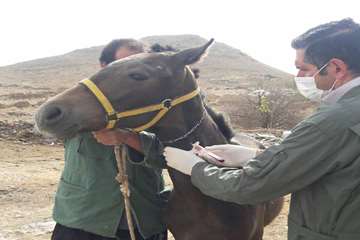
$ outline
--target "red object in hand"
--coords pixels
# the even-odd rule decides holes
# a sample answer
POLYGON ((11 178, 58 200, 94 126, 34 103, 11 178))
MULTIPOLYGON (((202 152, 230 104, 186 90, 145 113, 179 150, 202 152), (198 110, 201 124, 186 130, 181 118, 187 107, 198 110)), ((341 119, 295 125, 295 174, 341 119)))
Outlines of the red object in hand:
POLYGON ((204 158, 206 160, 212 161, 216 161, 221 163, 225 160, 215 154, 211 152, 200 145, 199 146, 199 142, 197 142, 193 144, 193 148, 192 151, 197 155, 200 157, 204 158))

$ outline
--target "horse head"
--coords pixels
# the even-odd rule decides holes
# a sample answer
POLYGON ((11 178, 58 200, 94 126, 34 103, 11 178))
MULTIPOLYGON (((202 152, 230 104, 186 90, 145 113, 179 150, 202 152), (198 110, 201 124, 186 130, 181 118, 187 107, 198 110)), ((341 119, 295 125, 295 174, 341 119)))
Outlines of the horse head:
POLYGON ((176 53, 142 53, 119 60, 102 69, 90 78, 82 81, 75 86, 49 100, 40 107, 35 116, 37 126, 40 131, 62 138, 72 136, 80 132, 99 130, 108 127, 128 128, 139 131, 149 128, 155 125, 160 125, 164 122, 162 118, 174 105, 182 103, 198 95, 198 87, 192 72, 187 66, 196 63, 205 55, 214 40, 211 40, 204 45, 196 48, 187 49, 176 53))

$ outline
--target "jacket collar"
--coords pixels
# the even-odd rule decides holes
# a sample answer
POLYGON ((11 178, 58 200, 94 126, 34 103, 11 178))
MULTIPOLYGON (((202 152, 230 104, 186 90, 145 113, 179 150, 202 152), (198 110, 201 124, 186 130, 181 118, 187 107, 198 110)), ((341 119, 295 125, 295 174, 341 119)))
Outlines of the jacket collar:
POLYGON ((323 100, 324 103, 327 104, 334 104, 344 97, 344 96, 354 88, 360 86, 360 77, 357 77, 336 89, 330 92, 323 100))

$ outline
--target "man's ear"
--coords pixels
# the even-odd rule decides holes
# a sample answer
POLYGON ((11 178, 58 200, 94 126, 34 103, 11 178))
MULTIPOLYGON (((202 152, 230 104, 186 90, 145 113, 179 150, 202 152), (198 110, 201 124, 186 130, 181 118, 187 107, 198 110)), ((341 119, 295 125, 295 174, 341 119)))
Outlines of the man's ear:
POLYGON ((187 49, 179 52, 173 55, 173 57, 177 59, 177 61, 179 61, 185 65, 190 65, 195 63, 199 61, 202 57, 206 56, 207 52, 207 51, 213 43, 214 41, 214 39, 212 39, 209 41, 204 45, 200 47, 187 49))
POLYGON ((337 58, 334 58, 330 60, 330 63, 332 63, 333 67, 330 71, 331 71, 332 69, 333 73, 337 79, 341 80, 344 78, 345 78, 352 74, 349 72, 347 64, 342 60, 337 58))

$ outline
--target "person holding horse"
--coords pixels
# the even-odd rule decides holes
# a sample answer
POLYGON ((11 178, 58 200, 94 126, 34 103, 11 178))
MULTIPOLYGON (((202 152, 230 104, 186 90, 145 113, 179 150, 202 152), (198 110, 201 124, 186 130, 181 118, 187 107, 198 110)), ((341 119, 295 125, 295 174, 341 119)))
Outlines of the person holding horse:
POLYGON ((292 193, 290 211, 288 221, 288 240, 333 240, 337 239, 348 240, 360 239, 360 72, 360 25, 351 19, 343 19, 314 27, 293 40, 291 45, 296 51, 295 65, 298 71, 295 81, 300 93, 313 100, 322 101, 317 111, 294 127, 289 135, 279 144, 271 147, 256 155, 256 151, 239 146, 229 145, 216 145, 205 148, 223 159, 222 165, 234 167, 220 167, 208 163, 190 151, 185 151, 170 147, 165 148, 164 153, 168 166, 191 176, 192 183, 203 193, 214 198, 239 204, 255 204, 292 193), (249 159, 243 167, 234 168, 236 163, 249 159))
MULTIPOLYGON (((97 142, 91 133, 82 133, 65 140, 65 164, 55 198, 53 217, 57 224, 53 232, 52 240, 105 240, 118 239, 123 240, 130 239, 124 208, 123 197, 119 188, 119 183, 115 180, 117 170, 113 147, 106 146, 97 142)), ((135 185, 131 186, 131 192, 132 216, 135 221, 135 231, 136 239, 161 240, 167 239, 167 231, 161 216, 167 200, 159 193, 165 189, 162 174, 162 169, 156 168, 150 168, 134 164, 128 164, 127 173, 130 179, 136 177, 135 185)), ((130 39, 118 39, 112 41, 104 47, 99 59, 101 67, 105 67, 113 61, 146 51, 144 44, 136 40, 130 39)), ((136 159, 144 157, 129 148, 130 161, 136 159)))

